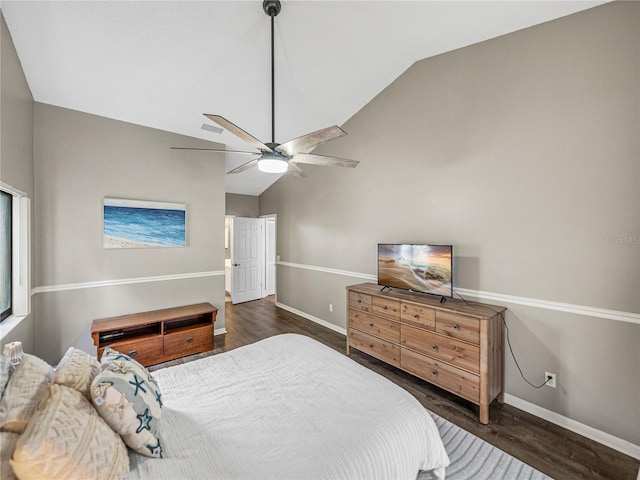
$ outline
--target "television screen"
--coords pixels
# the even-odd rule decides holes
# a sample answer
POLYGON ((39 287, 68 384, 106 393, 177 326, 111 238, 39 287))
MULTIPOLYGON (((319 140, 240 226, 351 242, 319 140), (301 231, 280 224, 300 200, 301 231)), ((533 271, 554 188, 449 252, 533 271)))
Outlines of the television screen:
POLYGON ((378 284, 384 286, 405 289, 447 297, 453 297, 452 274, 452 245, 396 244, 378 244, 378 284))

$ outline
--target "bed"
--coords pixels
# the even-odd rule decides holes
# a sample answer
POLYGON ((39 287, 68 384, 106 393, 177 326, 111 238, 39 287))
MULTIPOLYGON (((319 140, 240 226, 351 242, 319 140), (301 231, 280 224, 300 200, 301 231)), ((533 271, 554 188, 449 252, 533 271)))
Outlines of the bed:
POLYGON ((89 479, 254 479, 442 479, 449 459, 434 420, 413 396, 390 381, 328 347, 306 336, 286 334, 268 338, 245 347, 151 372, 130 357, 107 347, 100 361, 83 351, 71 346, 55 368, 36 356, 26 354, 14 370, 1 355, 0 383, 0 475, 4 479, 89 479))
POLYGON ((163 450, 163 459, 145 457, 129 450, 130 470, 127 479, 164 479, 187 478, 227 479, 237 478, 286 479, 415 479, 419 471, 429 471, 432 478, 444 479, 444 470, 449 461, 435 424, 428 413, 413 396, 388 380, 315 340, 297 334, 283 334, 237 349, 184 364, 157 370, 153 374, 162 392, 162 417, 158 432, 163 450))

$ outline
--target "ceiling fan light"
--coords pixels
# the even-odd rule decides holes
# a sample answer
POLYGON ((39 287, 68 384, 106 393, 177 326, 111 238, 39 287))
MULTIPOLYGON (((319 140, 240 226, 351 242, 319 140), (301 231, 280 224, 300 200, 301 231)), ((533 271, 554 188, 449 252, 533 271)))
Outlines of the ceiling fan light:
POLYGON ((268 173, 283 173, 287 171, 288 167, 287 161, 285 159, 271 158, 262 158, 258 160, 258 167, 260 171, 268 173))

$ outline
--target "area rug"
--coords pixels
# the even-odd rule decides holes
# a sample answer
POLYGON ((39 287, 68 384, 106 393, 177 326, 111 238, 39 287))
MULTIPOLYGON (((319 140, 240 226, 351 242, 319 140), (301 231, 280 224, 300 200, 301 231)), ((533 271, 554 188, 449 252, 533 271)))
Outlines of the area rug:
MULTIPOLYGON (((433 418, 438 428, 451 462, 450 466, 446 470, 446 480, 552 480, 551 478, 494 446, 433 413, 429 412, 433 418)), ((418 475, 417 480, 430 480, 434 478, 427 472, 422 472, 418 475)))

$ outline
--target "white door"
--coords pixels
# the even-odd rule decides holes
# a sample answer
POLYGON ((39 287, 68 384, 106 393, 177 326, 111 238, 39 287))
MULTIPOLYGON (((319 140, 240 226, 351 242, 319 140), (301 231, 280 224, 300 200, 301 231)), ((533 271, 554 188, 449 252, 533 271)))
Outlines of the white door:
POLYGON ((276 218, 266 218, 265 253, 265 263, 266 267, 265 280, 265 295, 274 295, 276 291, 276 286, 275 282, 276 278, 276 218))
POLYGON ((232 287, 231 296, 233 304, 249 301, 261 298, 262 284, 261 286, 264 249, 262 243, 261 219, 252 218, 234 217, 232 221, 231 257, 232 263, 232 287))

